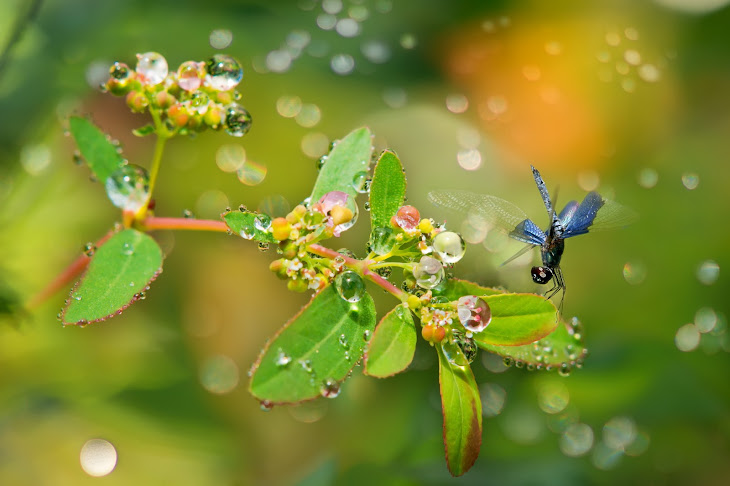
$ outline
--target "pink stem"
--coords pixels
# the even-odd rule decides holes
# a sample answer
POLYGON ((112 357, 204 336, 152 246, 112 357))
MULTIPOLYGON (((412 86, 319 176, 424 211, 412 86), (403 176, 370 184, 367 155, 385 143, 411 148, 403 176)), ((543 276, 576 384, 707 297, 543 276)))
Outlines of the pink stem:
MULTIPOLYGON (((66 286, 86 269, 91 259, 92 258, 84 254, 79 257, 40 292, 33 297, 28 303, 28 308, 32 309, 37 307, 50 297, 66 286)), ((114 233, 113 229, 95 243, 97 248, 104 244, 114 233)))
POLYGON ((307 247, 308 251, 317 255, 332 259, 338 258, 342 258, 347 266, 360 271, 362 275, 400 300, 404 302, 407 297, 406 293, 376 273, 367 268, 368 262, 359 260, 346 256, 326 247, 316 244, 312 244, 307 247))
POLYGON ((178 218, 148 217, 141 222, 145 230, 171 229, 184 230, 212 231, 221 232, 228 232, 229 228, 224 221, 178 218))

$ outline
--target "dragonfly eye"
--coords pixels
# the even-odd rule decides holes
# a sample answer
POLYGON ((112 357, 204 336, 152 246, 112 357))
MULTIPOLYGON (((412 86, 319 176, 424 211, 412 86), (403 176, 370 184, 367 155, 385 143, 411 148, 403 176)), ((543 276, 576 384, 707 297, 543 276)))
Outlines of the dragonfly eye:
POLYGON ((553 273, 551 269, 547 267, 539 266, 534 266, 531 270, 531 275, 534 282, 540 284, 546 284, 553 278, 553 273))

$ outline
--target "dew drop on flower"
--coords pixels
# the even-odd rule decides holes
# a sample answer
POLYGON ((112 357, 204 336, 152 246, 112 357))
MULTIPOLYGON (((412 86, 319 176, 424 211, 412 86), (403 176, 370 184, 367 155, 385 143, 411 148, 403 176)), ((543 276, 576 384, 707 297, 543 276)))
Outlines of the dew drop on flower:
POLYGON ((361 277, 356 273, 352 271, 345 271, 336 276, 334 283, 335 288, 339 296, 346 301, 354 303, 359 301, 365 292, 365 286, 361 277))
POLYGON ((439 285, 444 278, 445 274, 442 264, 435 258, 428 256, 423 256, 413 270, 413 274, 419 287, 427 289, 432 289, 439 285))
POLYGON ((405 230, 414 230, 418 225, 420 221, 420 213, 415 207, 406 205, 399 208, 395 216, 395 220, 399 227, 405 230))
POLYGON ((434 251, 444 263, 455 263, 461 260, 465 253, 466 249, 466 244, 462 237, 457 233, 449 231, 444 231, 437 234, 433 239, 432 246, 434 251))
POLYGON ((229 105, 226 109, 226 115, 225 120, 226 132, 230 135, 240 137, 247 133, 251 127, 252 119, 251 115, 246 109, 236 103, 229 105))
POLYGON ((147 171, 142 167, 132 164, 126 164, 115 171, 109 176, 105 182, 105 188, 108 196, 114 206, 129 211, 138 211, 147 201, 149 194, 149 177, 147 171))
POLYGON ((193 61, 186 61, 179 66, 177 74, 178 84, 181 88, 189 92, 196 91, 202 83, 202 76, 201 63, 193 61))
POLYGON ((119 62, 115 62, 111 67, 109 71, 110 77, 114 79, 119 81, 123 81, 127 79, 131 76, 131 71, 129 67, 126 63, 119 62))
POLYGON ((136 72, 142 77, 143 84, 156 85, 162 82, 167 77, 168 71, 168 65, 166 59, 160 54, 156 52, 148 52, 146 53, 137 55, 138 60, 136 68, 136 72))
POLYGON ((215 54, 212 58, 207 61, 206 66, 207 71, 206 82, 212 88, 219 91, 228 91, 234 88, 239 84, 243 77, 243 69, 240 63, 233 57, 223 54, 215 54))
POLYGON ((339 382, 331 378, 328 378, 323 381, 320 388, 320 392, 322 397, 329 398, 335 398, 339 395, 341 387, 339 382))
POLYGON ((473 295, 460 297, 457 303, 457 314, 460 322, 467 330, 474 333, 478 333, 482 331, 488 326, 491 321, 492 315, 489 305, 482 299, 473 295))

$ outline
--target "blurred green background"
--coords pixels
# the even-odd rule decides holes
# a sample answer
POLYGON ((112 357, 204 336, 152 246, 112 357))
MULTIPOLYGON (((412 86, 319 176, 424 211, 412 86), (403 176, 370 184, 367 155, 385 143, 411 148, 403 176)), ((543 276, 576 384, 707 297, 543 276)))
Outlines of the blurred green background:
MULTIPOLYGON (((728 0, 580 1, 418 1, 414 0, 176 1, 1 0, 0 45, 8 45, 0 66, 0 281, 3 309, 0 328, 0 485, 159 484, 200 485, 439 484, 726 484, 730 473, 730 339, 727 328, 730 179, 730 9, 728 0), (219 234, 161 233, 156 235, 168 254, 164 271, 144 300, 111 321, 81 329, 61 327, 55 318, 66 295, 58 294, 29 314, 12 303, 27 300, 81 253, 83 245, 102 236, 119 216, 85 167, 73 165, 73 143, 64 133, 68 114, 87 114, 121 143, 130 162, 148 165, 153 142, 130 134, 145 118, 130 114, 123 101, 96 89, 114 60, 134 64, 136 52, 161 52, 173 68, 187 59, 203 60, 215 52, 229 53, 243 62, 242 102, 255 118, 251 133, 238 140, 219 132, 169 142, 156 194, 158 216, 180 216, 185 209, 213 219, 228 205, 282 212, 308 195, 316 175, 316 161, 331 141, 366 123, 374 132, 376 149, 394 148, 407 168, 409 204, 463 232, 474 242, 455 274, 519 291, 539 291, 529 280, 527 258, 500 269, 499 263, 518 247, 485 235, 427 204, 426 193, 435 188, 464 188, 500 196, 521 206, 542 225, 546 220, 528 165, 536 165, 551 188, 559 185, 562 204, 594 188, 639 211, 642 220, 628 229, 570 239, 562 265, 568 286, 564 315, 582 320, 590 353, 584 367, 567 377, 507 368, 482 352, 473 365, 485 405, 483 447, 475 467, 461 479, 450 479, 444 461, 435 352, 422 345, 409 372, 387 380, 368 379, 356 370, 338 398, 262 412, 246 391, 246 372, 265 342, 309 297, 291 293, 267 269, 274 252, 261 253, 249 242, 219 234), (245 147, 247 158, 268 169, 264 181, 252 187, 216 167, 217 150, 230 143, 245 147), (80 467, 81 446, 95 437, 111 442, 118 456, 116 469, 101 480, 91 477, 80 467)), ((360 223, 333 246, 350 246, 362 257, 369 223, 363 210, 360 223)), ((383 295, 381 309, 394 302, 383 295)))

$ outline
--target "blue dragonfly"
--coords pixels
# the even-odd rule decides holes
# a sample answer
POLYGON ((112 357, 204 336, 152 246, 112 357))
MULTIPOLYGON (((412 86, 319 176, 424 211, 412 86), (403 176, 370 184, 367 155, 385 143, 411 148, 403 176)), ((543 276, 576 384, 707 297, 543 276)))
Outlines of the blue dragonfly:
POLYGON ((564 239, 596 231, 626 226, 638 219, 638 215, 630 209, 603 197, 595 191, 589 192, 580 204, 574 200, 569 202, 560 213, 556 213, 546 186, 538 170, 531 166, 534 179, 548 213, 550 222, 545 232, 514 204, 494 196, 478 194, 462 190, 445 190, 433 191, 428 194, 429 200, 438 206, 465 214, 473 213, 507 234, 512 238, 527 244, 526 246, 502 264, 506 264, 522 255, 536 246, 540 246, 542 265, 531 267, 531 276, 534 282, 543 285, 553 281, 553 286, 545 294, 545 298, 551 298, 562 290, 560 308, 562 308, 566 287, 560 264, 565 247, 564 239))

